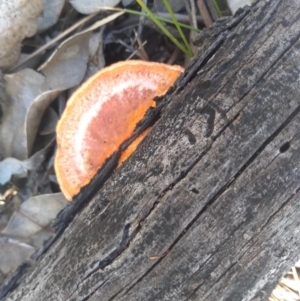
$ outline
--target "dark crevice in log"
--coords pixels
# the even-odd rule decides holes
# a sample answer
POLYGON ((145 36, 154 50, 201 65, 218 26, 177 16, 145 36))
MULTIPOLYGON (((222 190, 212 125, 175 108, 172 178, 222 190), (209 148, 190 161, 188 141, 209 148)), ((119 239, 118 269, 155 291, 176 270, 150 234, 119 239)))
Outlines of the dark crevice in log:
MULTIPOLYGON (((107 280, 108 282, 110 278, 108 278, 108 279, 95 288, 96 289, 81 300, 82 301, 87 301, 94 295, 95 291, 99 289, 106 284, 107 280)), ((68 297, 67 301, 69 299, 68 297)), ((79 285, 78 286, 79 288, 79 285)))
POLYGON ((279 153, 284 153, 285 152, 289 149, 290 145, 290 144, 291 143, 287 142, 285 143, 281 146, 279 150, 281 152, 279 153))
POLYGON ((278 207, 276 211, 275 211, 269 216, 264 225, 262 225, 261 229, 263 230, 269 225, 271 221, 273 221, 276 216, 278 216, 279 213, 283 211, 284 207, 285 207, 289 204, 290 204, 291 199, 295 197, 295 194, 299 191, 300 185, 295 191, 295 193, 291 194, 289 197, 282 201, 282 203, 280 207, 278 207))
POLYGON ((121 242, 120 242, 118 247, 105 257, 105 258, 98 262, 94 264, 94 266, 87 274, 83 275, 83 278, 79 281, 82 282, 85 280, 93 274, 100 269, 104 269, 105 268, 109 265, 128 247, 129 239, 129 232, 130 224, 126 224, 123 230, 123 236, 121 242))
POLYGON ((110 298, 109 297, 108 301, 112 301, 119 295, 120 295, 121 292, 125 290, 123 289, 122 289, 119 291, 110 298))

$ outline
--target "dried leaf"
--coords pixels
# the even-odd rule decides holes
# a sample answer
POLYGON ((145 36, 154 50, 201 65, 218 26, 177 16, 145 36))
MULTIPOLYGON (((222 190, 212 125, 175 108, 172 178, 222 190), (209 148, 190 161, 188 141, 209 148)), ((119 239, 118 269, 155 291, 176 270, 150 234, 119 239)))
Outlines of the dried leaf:
POLYGON ((21 242, 15 239, 4 237, 0 237, 0 271, 5 275, 7 275, 16 269, 20 265, 25 261, 29 259, 31 255, 36 251, 34 247, 23 242, 21 242))
POLYGON ((45 88, 45 77, 31 69, 25 69, 17 73, 5 76, 6 84, 6 90, 10 98, 10 102, 2 104, 3 116, 3 120, 0 129, 0 151, 4 157, 14 157, 21 160, 28 158, 28 147, 25 123, 29 108, 34 100, 45 88))
POLYGON ((43 15, 38 18, 38 31, 40 32, 45 30, 49 28, 56 23, 60 14, 65 3, 65 1, 63 0, 52 0, 50 1, 46 0, 42 0, 44 8, 43 15))
POLYGON ((39 133, 39 135, 47 135, 55 132, 56 125, 59 118, 57 113, 50 107, 48 107, 45 112, 41 121, 39 133))
POLYGON ((45 158, 49 150, 49 149, 53 144, 55 140, 56 135, 49 135, 49 141, 46 145, 45 147, 33 154, 30 158, 23 161, 22 160, 23 165, 27 170, 32 171, 39 169, 41 165, 45 160, 45 158))
POLYGON ((98 11, 101 10, 102 7, 113 7, 117 5, 120 1, 121 0, 84 0, 86 1, 78 0, 71 0, 70 3, 74 8, 74 9, 83 14, 90 14, 98 11))
POLYGON ((17 159, 9 157, 0 162, 0 184, 3 185, 10 181, 12 175, 16 175, 20 177, 25 177, 27 174, 27 169, 24 167, 23 162, 17 159))
POLYGON ((37 19, 43 9, 42 0, 33 0, 29 1, 25 0, 1 0, 0 5, 0 68, 7 68, 15 64, 18 59, 20 52, 22 39, 34 35, 37 29, 37 19))
POLYGON ((7 92, 10 97, 10 104, 2 104, 3 114, 3 121, 0 127, 0 151, 4 157, 14 157, 21 160, 26 159, 30 155, 37 131, 44 112, 49 105, 61 92, 61 90, 56 90, 44 92, 42 91, 47 88, 47 83, 45 77, 34 71, 29 69, 25 69, 15 74, 5 76, 7 83, 7 92))
POLYGON ((23 161, 21 161, 17 159, 9 157, 0 162, 0 185, 3 185, 10 181, 10 180, 13 175, 18 177, 21 178, 27 176, 27 172, 31 170, 37 170, 41 165, 44 162, 46 154, 49 148, 53 143, 54 141, 54 136, 52 140, 52 141, 49 142, 44 148, 37 152, 30 158, 23 161))
POLYGON ((85 77, 87 78, 94 74, 105 66, 105 59, 103 53, 103 35, 104 27, 102 27, 101 30, 92 34, 90 39, 89 46, 89 55, 91 59, 90 60, 88 64, 87 72, 85 77))
POLYGON ((25 135, 24 139, 26 139, 27 147, 27 157, 32 153, 32 149, 41 120, 45 111, 51 103, 64 89, 62 88, 44 92, 35 98, 30 105, 28 109, 27 113, 25 117, 25 135))
POLYGON ((40 195, 32 197, 23 203, 21 204, 19 212, 14 212, 6 228, 2 232, 2 234, 20 238, 27 238, 41 230, 45 227, 47 227, 50 223, 57 215, 68 203, 60 192, 55 194, 50 194, 40 195))
POLYGON ((89 40, 91 32, 84 32, 80 33, 73 36, 64 41, 48 60, 39 70, 44 74, 46 78, 47 84, 49 90, 56 89, 67 89, 79 84, 82 80, 85 74, 88 60, 89 50, 89 40))

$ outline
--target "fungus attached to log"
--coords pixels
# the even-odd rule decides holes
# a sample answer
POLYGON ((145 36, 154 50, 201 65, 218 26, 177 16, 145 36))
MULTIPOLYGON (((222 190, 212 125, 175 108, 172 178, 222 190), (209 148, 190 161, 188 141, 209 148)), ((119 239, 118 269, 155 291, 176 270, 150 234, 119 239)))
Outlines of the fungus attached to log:
MULTIPOLYGON (((172 66, 158 63, 138 61, 127 61, 112 65, 99 71, 80 87, 69 99, 65 110, 57 126, 57 151, 55 159, 55 170, 60 187, 65 196, 69 200, 79 192, 82 187, 88 184, 108 158, 119 149, 121 144, 131 137, 138 122, 143 119, 145 113, 151 106, 155 106, 154 96, 163 96, 184 69, 179 66, 172 66)), ((121 163, 129 156, 130 150, 121 156, 120 161, 121 163)), ((144 137, 143 133, 140 139, 135 139, 135 144, 144 137)))

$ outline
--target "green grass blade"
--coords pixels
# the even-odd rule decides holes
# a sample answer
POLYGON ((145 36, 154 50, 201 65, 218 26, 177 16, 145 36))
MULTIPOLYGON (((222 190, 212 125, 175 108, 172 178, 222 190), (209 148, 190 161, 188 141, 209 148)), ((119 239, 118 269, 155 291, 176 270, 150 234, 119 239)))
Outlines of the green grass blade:
POLYGON ((190 46, 190 45, 186 39, 186 38, 176 18, 170 5, 168 0, 163 0, 164 4, 168 11, 171 17, 173 22, 177 29, 187 49, 188 50, 191 57, 194 55, 190 46))
POLYGON ((153 21, 163 32, 168 38, 170 38, 173 43, 188 56, 191 57, 192 55, 189 50, 184 47, 170 32, 158 19, 148 8, 142 1, 143 0, 136 0, 138 3, 140 5, 153 21))

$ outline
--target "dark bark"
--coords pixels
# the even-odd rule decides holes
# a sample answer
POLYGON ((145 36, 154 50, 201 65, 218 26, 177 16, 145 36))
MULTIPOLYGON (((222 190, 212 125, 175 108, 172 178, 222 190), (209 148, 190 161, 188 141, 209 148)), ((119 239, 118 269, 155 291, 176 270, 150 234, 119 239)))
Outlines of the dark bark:
POLYGON ((234 18, 219 21, 214 28, 204 32, 197 42, 202 44, 201 51, 178 83, 177 87, 162 100, 158 110, 148 116, 148 122, 155 119, 155 113, 162 113, 149 134, 135 153, 120 169, 108 176, 114 161, 110 161, 110 168, 101 172, 95 182, 100 187, 104 179, 109 178, 88 205, 77 215, 63 233, 68 212, 76 213, 81 208, 89 186, 61 216, 57 235, 33 268, 23 277, 20 285, 7 296, 6 300, 38 301, 43 300, 144 300, 266 300, 283 273, 297 260, 300 248, 300 200, 299 196, 300 178, 300 68, 300 16, 299 1, 293 0, 258 1, 252 9, 241 10, 234 18))

